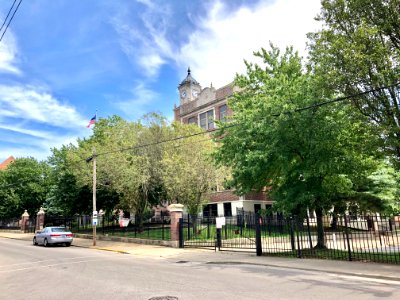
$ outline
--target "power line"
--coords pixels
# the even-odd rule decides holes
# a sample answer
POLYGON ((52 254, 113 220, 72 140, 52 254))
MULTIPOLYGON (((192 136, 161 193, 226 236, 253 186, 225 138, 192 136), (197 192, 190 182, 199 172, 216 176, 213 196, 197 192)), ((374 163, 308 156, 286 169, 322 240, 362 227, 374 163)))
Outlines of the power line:
POLYGON ((16 2, 16 0, 14 0, 14 1, 10 9, 9 10, 7 15, 0 29, 0 33, 1 32, 11 12, 16 2))
MULTIPOLYGON (((368 94, 378 91, 386 89, 397 86, 400 84, 399 82, 389 85, 380 87, 355 94, 347 96, 341 97, 326 101, 317 103, 307 106, 289 111, 285 111, 278 114, 271 114, 270 116, 278 117, 283 114, 287 114, 299 112, 320 107, 334 103, 352 99, 368 94)), ((102 153, 97 154, 97 156, 105 155, 120 152, 138 149, 165 143, 183 139, 205 134, 209 134, 218 130, 218 128, 213 129, 189 135, 177 137, 178 138, 169 139, 147 144, 129 147, 102 153)), ((232 124, 224 126, 224 128, 228 128, 237 126, 243 123, 232 123, 232 124)))
MULTIPOLYGON (((288 114, 296 112, 301 112, 307 110, 316 108, 334 103, 352 99, 358 97, 374 92, 397 86, 400 84, 400 83, 394 83, 394 84, 373 89, 369 90, 359 93, 347 96, 341 97, 326 101, 317 103, 290 111, 286 111, 278 114, 272 114, 271 116, 277 117, 283 114, 288 114)), ((139 149, 156 145, 164 143, 176 141, 192 137, 210 133, 214 132, 218 130, 218 128, 213 128, 215 129, 200 132, 193 134, 160 141, 131 147, 118 149, 116 150, 96 154, 96 156, 100 156, 120 152, 139 149)), ((174 148, 178 148, 189 144, 205 142, 212 139, 212 136, 210 138, 183 144, 177 145, 174 148)), ((78 165, 81 161, 86 161, 92 157, 87 158, 67 163, 70 165, 78 165)), ((223 127, 225 128, 229 128, 237 126, 243 123, 232 123, 223 127)), ((0 186, 2 188, 23 183, 25 180, 21 181, 18 181, 13 184, 0 186)))
MULTIPOLYGON (((22 1, 23 0, 20 0, 10 19, 1 37, 0 38, 0 42, 1 42, 8 28, 16 13, 22 1)), ((4 22, 5 23, 11 10, 14 5, 16 0, 15 0, 6 18, 4 22)), ((3 23, 2 28, 4 25, 3 23)))
POLYGON ((309 109, 315 108, 326 105, 347 100, 358 97, 362 96, 375 92, 398 86, 400 83, 398 82, 391 85, 380 87, 362 92, 359 93, 354 95, 346 96, 323 102, 297 109, 294 110, 294 112, 300 112, 309 109))

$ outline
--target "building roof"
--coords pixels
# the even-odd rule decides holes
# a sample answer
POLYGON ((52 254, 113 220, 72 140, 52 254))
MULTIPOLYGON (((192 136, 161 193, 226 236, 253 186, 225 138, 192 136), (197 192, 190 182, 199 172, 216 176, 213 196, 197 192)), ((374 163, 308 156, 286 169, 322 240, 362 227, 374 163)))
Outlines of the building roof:
POLYGON ((191 75, 191 71, 189 67, 188 69, 188 74, 186 78, 181 82, 179 86, 181 86, 185 84, 189 83, 197 85, 199 85, 199 84, 191 75))
POLYGON ((4 170, 7 169, 8 165, 16 160, 15 159, 13 156, 11 156, 9 157, 4 161, 1 163, 0 164, 0 170, 4 170))

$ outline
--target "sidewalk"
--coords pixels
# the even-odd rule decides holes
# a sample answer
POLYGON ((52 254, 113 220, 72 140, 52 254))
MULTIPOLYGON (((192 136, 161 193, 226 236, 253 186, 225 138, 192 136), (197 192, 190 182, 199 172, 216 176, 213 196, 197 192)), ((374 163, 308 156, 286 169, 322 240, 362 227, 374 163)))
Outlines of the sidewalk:
MULTIPOLYGON (((133 255, 140 258, 163 259, 172 262, 194 264, 198 263, 205 264, 228 264, 233 265, 246 264, 259 265, 267 267, 273 267, 322 272, 351 276, 355 276, 386 280, 397 281, 400 283, 400 265, 395 265, 328 260, 305 259, 274 257, 263 256, 259 257, 254 253, 240 252, 217 252, 210 250, 186 248, 184 249, 140 244, 98 240, 94 247, 92 239, 74 238, 72 246, 88 248, 99 250, 116 252, 133 255)), ((14 232, 6 232, 0 231, 0 238, 6 238, 22 240, 29 242, 32 241, 33 234, 29 234, 14 232)))

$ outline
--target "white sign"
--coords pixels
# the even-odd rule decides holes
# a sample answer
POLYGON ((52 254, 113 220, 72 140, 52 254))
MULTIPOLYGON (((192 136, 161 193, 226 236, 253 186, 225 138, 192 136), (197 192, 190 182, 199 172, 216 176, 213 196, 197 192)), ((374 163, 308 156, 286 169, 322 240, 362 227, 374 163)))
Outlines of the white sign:
POLYGON ((97 211, 93 211, 93 217, 97 217, 98 213, 97 211))
POLYGON ((128 218, 121 218, 119 221, 120 227, 127 227, 129 224, 130 219, 128 218))
POLYGON ((92 225, 95 226, 97 226, 98 222, 97 216, 95 217, 93 217, 92 221, 92 225))
POLYGON ((224 227, 225 223, 225 217, 217 217, 216 220, 216 228, 220 228, 218 229, 222 228, 223 225, 224 227))

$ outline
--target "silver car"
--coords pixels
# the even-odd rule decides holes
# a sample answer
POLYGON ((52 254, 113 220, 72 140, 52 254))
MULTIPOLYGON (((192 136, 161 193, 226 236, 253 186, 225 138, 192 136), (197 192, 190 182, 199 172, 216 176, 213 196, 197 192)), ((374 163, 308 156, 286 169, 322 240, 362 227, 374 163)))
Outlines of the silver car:
POLYGON ((45 247, 49 245, 62 244, 66 246, 70 246, 73 240, 73 234, 68 230, 64 227, 46 227, 41 230, 36 232, 33 238, 33 243, 34 245, 43 244, 45 247))

